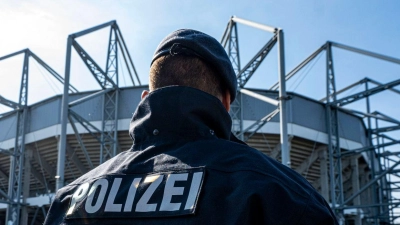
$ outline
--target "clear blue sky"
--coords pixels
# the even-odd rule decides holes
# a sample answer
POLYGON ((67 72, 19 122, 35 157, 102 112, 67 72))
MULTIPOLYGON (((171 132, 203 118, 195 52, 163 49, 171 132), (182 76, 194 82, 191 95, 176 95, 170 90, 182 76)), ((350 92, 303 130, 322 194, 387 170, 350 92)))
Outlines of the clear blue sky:
MULTIPOLYGON (((400 1, 395 0, 379 1, 342 0, 334 1, 311 0, 249 1, 214 1, 210 0, 188 1, 175 0, 163 1, 102 1, 98 0, 84 1, 73 0, 69 1, 31 0, 33 1, 0 1, 0 28, 2 32, 0 39, 0 57, 28 47, 63 76, 64 74, 66 41, 68 35, 111 20, 117 20, 127 44, 142 82, 148 84, 147 75, 151 58, 154 50, 162 38, 172 31, 181 28, 190 28, 200 30, 220 39, 229 19, 233 15, 260 23, 282 28, 285 33, 286 71, 289 71, 319 47, 329 40, 391 56, 400 59, 400 45, 398 41, 400 34, 400 1)), ((335 49, 334 53, 337 88, 339 89, 368 76, 383 83, 397 79, 400 66, 335 49)), ((292 90, 313 98, 318 99, 324 96, 325 58, 323 54, 312 68, 307 68, 287 84, 288 90, 292 90)), ((22 56, 0 62, 0 95, 17 102, 22 66, 22 56)), ((31 60, 30 69, 29 104, 60 93, 61 87, 52 80, 47 73, 31 60)), ((239 35, 243 66, 268 40, 272 35, 240 24, 239 35)), ((105 65, 106 48, 108 29, 78 39, 78 41, 101 65, 105 65)), ((273 51, 250 82, 248 87, 267 88, 277 81, 276 51, 273 51)), ((71 82, 80 90, 98 89, 97 84, 74 52, 73 56, 71 82)), ((375 102, 375 108, 383 108, 400 98, 390 93, 377 96, 383 100, 375 102)), ((389 109, 389 114, 400 115, 399 110, 389 109)), ((0 106, 0 112, 10 110, 4 106, 0 106)))

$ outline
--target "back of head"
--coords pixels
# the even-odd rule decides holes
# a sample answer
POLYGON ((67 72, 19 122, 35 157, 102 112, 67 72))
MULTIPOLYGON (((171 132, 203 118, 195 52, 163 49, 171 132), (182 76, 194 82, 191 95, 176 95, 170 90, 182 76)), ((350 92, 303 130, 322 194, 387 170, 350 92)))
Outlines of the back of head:
POLYGON ((150 91, 163 87, 174 85, 187 86, 199 89, 220 98, 228 89, 231 101, 235 99, 237 86, 236 76, 229 58, 224 49, 218 41, 212 37, 199 31, 187 29, 182 29, 173 32, 163 39, 157 48, 154 54, 150 71, 150 91))
POLYGON ((154 61, 150 70, 150 80, 149 85, 150 91, 163 87, 175 85, 192 87, 201 90, 221 99, 227 88, 222 85, 216 70, 199 58, 195 56, 178 55, 172 56, 167 54, 166 56, 162 56, 154 61))

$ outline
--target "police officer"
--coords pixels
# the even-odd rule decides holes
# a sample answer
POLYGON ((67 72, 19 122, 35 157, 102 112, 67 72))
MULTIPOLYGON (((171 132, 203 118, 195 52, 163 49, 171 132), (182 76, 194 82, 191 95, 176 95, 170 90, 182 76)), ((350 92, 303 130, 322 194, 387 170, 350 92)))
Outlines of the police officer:
POLYGON ((228 113, 231 102, 236 98, 237 84, 236 77, 228 56, 218 41, 206 34, 194 30, 184 29, 173 32, 164 39, 157 48, 151 64, 149 90, 142 93, 142 99, 133 116, 130 127, 130 135, 134 142, 130 150, 121 153, 59 190, 50 208, 45 224, 237 224, 299 224, 319 224, 324 225, 337 224, 335 217, 327 203, 304 178, 291 169, 286 167, 235 138, 231 133, 231 120, 228 113))

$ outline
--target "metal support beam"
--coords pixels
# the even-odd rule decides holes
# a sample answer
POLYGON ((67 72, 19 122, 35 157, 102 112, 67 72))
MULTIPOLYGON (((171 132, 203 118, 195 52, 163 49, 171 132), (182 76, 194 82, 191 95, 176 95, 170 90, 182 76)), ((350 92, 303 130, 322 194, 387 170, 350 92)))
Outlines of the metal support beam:
POLYGON ((3 179, 8 181, 9 180, 9 176, 2 170, 0 168, 0 177, 3 179))
POLYGON ((247 64, 237 73, 238 85, 243 88, 245 85, 250 79, 255 72, 266 57, 275 45, 276 44, 278 39, 276 34, 267 42, 266 46, 265 44, 261 49, 247 64))
MULTIPOLYGON (((56 79, 62 84, 64 84, 64 80, 62 76, 61 76, 53 69, 40 58, 29 49, 25 49, 20 51, 1 57, 0 56, 0 61, 23 53, 28 55, 29 58, 30 56, 33 58, 44 68, 56 79)), ((79 91, 73 86, 71 84, 69 87, 71 92, 75 93, 79 91)))
MULTIPOLYGON (((302 174, 314 164, 314 162, 316 162, 319 156, 319 152, 323 150, 320 148, 317 149, 314 149, 310 155, 310 156, 305 159, 305 160, 294 170, 300 174, 302 174)), ((323 148, 325 148, 324 146, 323 148)))
POLYGON ((69 115, 83 126, 94 138, 98 140, 101 145, 101 139, 100 134, 101 136, 101 130, 99 129, 87 120, 82 117, 71 109, 69 111, 69 115))
POLYGON ((0 95, 0 104, 2 104, 6 106, 14 109, 18 109, 20 108, 19 104, 7 99, 0 95))
POLYGON ((42 168, 48 173, 50 177, 54 178, 56 175, 56 168, 55 168, 52 166, 42 157, 37 149, 34 149, 33 152, 33 158, 41 167, 42 168))
MULTIPOLYGON (((132 69, 136 76, 137 81, 140 85, 140 81, 122 35, 115 21, 112 21, 93 28, 71 35, 72 44, 83 61, 103 90, 108 90, 100 93, 104 94, 102 120, 102 126, 100 134, 100 138, 93 134, 90 130, 94 128, 90 123, 79 116, 78 114, 74 113, 73 117, 93 135, 100 141, 100 164, 107 160, 116 155, 118 147, 117 127, 118 123, 118 106, 119 90, 118 85, 119 81, 118 70, 118 49, 120 49, 126 64, 133 86, 135 82, 132 76, 131 69, 132 69), (108 46, 108 51, 105 72, 93 59, 78 43, 74 38, 87 34, 106 27, 110 25, 110 32, 108 46)), ((72 106, 98 95, 98 93, 77 101, 76 101, 71 104, 72 106)), ((83 151, 85 152, 83 144, 81 146, 83 151)), ((88 158, 87 154, 84 155, 88 158)))
MULTIPOLYGON (((108 50, 106 68, 106 74, 109 79, 115 81, 115 90, 111 92, 107 92, 104 96, 103 103, 102 126, 101 138, 100 157, 100 164, 106 161, 111 158, 117 154, 118 138, 118 127, 117 129, 118 121, 118 100, 119 96, 118 81, 119 80, 118 73, 118 38, 116 29, 112 26, 110 30, 108 50)), ((104 87, 113 87, 113 84, 104 79, 104 87)))
POLYGON ((0 190, 0 195, 1 195, 5 198, 7 199, 9 204, 12 204, 12 200, 11 200, 6 192, 1 189, 0 190))
MULTIPOLYGON (((396 152, 390 151, 386 151, 384 152, 376 155, 379 157, 384 157, 396 155, 396 156, 400 156, 400 151, 394 151, 396 152)), ((400 170, 398 171, 396 172, 399 173, 400 171, 400 170)))
POLYGON ((343 222, 344 219, 343 210, 337 208, 337 206, 343 204, 342 167, 341 156, 340 141, 338 125, 338 109, 334 104, 336 101, 336 89, 334 69, 333 63, 332 50, 330 43, 328 42, 326 45, 326 99, 326 117, 327 127, 328 141, 329 163, 329 174, 331 179, 330 184, 330 189, 331 201, 332 207, 336 214, 338 220, 343 222))
POLYGON ((349 46, 333 42, 330 42, 331 45, 339 48, 357 53, 375 58, 386 61, 398 64, 400 64, 400 59, 395 58, 372 52, 364 50, 349 46))
POLYGON ((75 153, 75 151, 67 142, 66 149, 66 153, 71 161, 72 161, 82 174, 84 174, 88 172, 88 171, 83 164, 79 159, 75 153))
POLYGON ((347 156, 348 156, 364 152, 366 151, 375 149, 389 146, 397 144, 400 144, 400 140, 395 140, 397 141, 388 142, 371 146, 364 147, 356 149, 355 149, 348 151, 342 153, 342 157, 347 156))
MULTIPOLYGON (((367 83, 369 82, 374 84, 378 86, 380 86, 385 85, 381 83, 366 77, 366 78, 363 79, 352 84, 347 86, 348 87, 343 88, 335 93, 338 95, 352 88, 362 84, 367 83)), ((387 89, 395 93, 400 94, 400 91, 396 89, 392 88, 389 88, 387 89)), ((324 102, 326 100, 326 96, 319 101, 324 102)))
POLYGON ((26 53, 28 49, 24 49, 7 55, 5 56, 0 57, 0 61, 13 57, 20 54, 26 53))
MULTIPOLYGON (((366 78, 368 81, 369 82, 379 86, 382 85, 383 85, 383 84, 370 78, 366 78)), ((395 93, 400 94, 400 90, 393 88, 389 89, 389 90, 395 93)))
POLYGON ((243 19, 239 18, 234 16, 233 18, 232 16, 232 21, 243 24, 249 26, 266 31, 272 33, 277 33, 279 28, 274 27, 258 23, 243 19))
MULTIPOLYGON (((385 116, 381 116, 380 114, 376 114, 379 112, 367 113, 361 112, 356 110, 341 108, 341 109, 357 115, 369 118, 373 118, 376 119, 393 123, 398 124, 400 125, 400 121, 396 120, 392 118, 389 118, 385 116)), ((369 130, 369 127, 368 128, 369 130)))
POLYGON ((66 133, 67 129, 68 114, 69 90, 70 77, 71 55, 71 49, 73 40, 73 36, 69 36, 67 41, 66 60, 63 94, 61 104, 61 111, 60 120, 61 126, 59 143, 58 150, 57 164, 56 187, 56 191, 63 187, 64 185, 65 158, 65 153, 67 141, 66 133))
POLYGON ((109 88, 109 86, 104 84, 108 84, 108 83, 112 84, 112 87, 115 87, 116 85, 113 80, 108 77, 107 75, 101 68, 87 52, 79 45, 77 41, 73 40, 72 41, 72 45, 75 49, 80 57, 87 67, 92 74, 93 76, 102 88, 103 89, 109 88))
POLYGON ((269 156, 274 159, 278 159, 279 154, 281 151, 281 147, 280 143, 279 143, 275 145, 269 156))
POLYGON ((2 113, 0 114, 0 118, 5 117, 9 115, 11 115, 15 114, 16 111, 19 111, 17 110, 11 110, 13 111, 2 113))
MULTIPOLYGON (((369 159, 369 164, 371 168, 371 174, 372 178, 375 177, 376 170, 375 163, 375 154, 374 149, 371 149, 371 151, 367 152, 369 159)), ((367 117, 367 122, 368 128, 367 133, 369 141, 368 145, 373 146, 371 129, 372 128, 371 123, 371 117, 367 117)), ((376 189, 377 185, 375 184, 374 183, 371 187, 371 196, 374 203, 377 199, 376 195, 377 195, 376 189)), ((371 113, 370 106, 370 101, 369 96, 366 96, 365 101, 366 99, 366 107, 367 113, 371 113)), ((373 215, 377 215, 379 210, 378 208, 374 208, 373 207, 372 212, 373 215)), ((369 90, 368 83, 367 81, 365 84, 365 90, 367 91, 369 90)), ((378 224, 378 220, 375 216, 374 221, 374 223, 378 224)))
MULTIPOLYGON (((352 185, 351 181, 352 175, 352 171, 350 170, 346 170, 348 171, 341 171, 343 172, 342 176, 343 188, 342 188, 344 192, 344 193, 350 191, 351 185, 352 185)), ((350 159, 348 159, 349 163, 350 165, 350 159)))
MULTIPOLYGON (((56 79, 62 84, 64 84, 64 78, 61 76, 53 69, 41 59, 36 55, 33 52, 29 51, 30 56, 33 58, 44 68, 56 79)), ((71 84, 69 84, 69 89, 71 93, 76 93, 79 91, 71 84)))
MULTIPOLYGON (((273 149, 269 155, 272 158, 277 160, 279 156, 279 155, 281 152, 281 144, 279 143, 275 145, 273 149)), ((291 141, 293 138, 293 137, 291 134, 288 139, 288 144, 290 150, 291 147, 291 141)))
POLYGON ((100 151, 100 163, 102 163, 113 157, 117 154, 118 142, 118 107, 119 89, 108 93, 104 95, 103 113, 102 124, 101 143, 102 143, 100 151))
MULTIPOLYGON (((229 30, 227 31, 226 40, 224 46, 227 42, 228 45, 226 50, 227 50, 228 55, 233 67, 235 73, 238 77, 241 70, 239 50, 239 46, 237 26, 235 22, 231 19, 230 23, 228 24, 229 30)), ((232 131, 234 135, 238 136, 239 139, 243 140, 243 136, 242 132, 243 130, 242 105, 242 95, 238 93, 236 99, 232 102, 231 107, 230 113, 232 120, 232 131)), ((238 79, 238 86, 240 83, 240 79, 238 79)))
POLYGON ((40 182, 40 184, 44 186, 46 190, 50 190, 49 187, 50 187, 50 183, 48 183, 48 182, 45 178, 43 173, 41 172, 43 171, 39 171, 33 167, 32 163, 30 166, 31 166, 31 173, 36 180, 40 182))
POLYGON ((94 167, 90 157, 81 137, 79 133, 71 116, 69 116, 69 121, 72 127, 76 137, 79 145, 80 145, 81 149, 83 152, 85 156, 87 162, 90 168, 91 169, 95 168, 94 167))
MULTIPOLYGON (((320 178, 321 179, 320 177, 319 179, 315 180, 312 184, 316 189, 320 188, 321 182, 320 178)), ((342 166, 342 168, 346 168, 348 167, 350 162, 348 161, 350 160, 344 160, 342 166)), ((329 154, 327 158, 329 159, 329 154)), ((328 176, 329 178, 329 175, 328 176)))
POLYGON ((1 149, 0 147, 0 154, 1 154, 5 155, 10 156, 14 155, 14 152, 9 150, 1 149))
POLYGON ((69 103, 69 107, 72 107, 87 101, 96 97, 101 96, 109 92, 115 90, 112 88, 107 88, 109 89, 105 89, 94 93, 87 96, 81 98, 69 103))
POLYGON ((36 221, 37 213, 38 215, 39 209, 42 207, 36 207, 36 209, 32 220, 31 225, 34 225, 36 221))
POLYGON ((279 29, 277 34, 278 44, 278 54, 279 76, 279 100, 280 122, 280 139, 282 158, 282 164, 290 167, 291 165, 290 154, 288 146, 287 120, 287 107, 286 103, 288 98, 286 94, 285 66, 284 43, 284 36, 283 31, 279 29))
POLYGON ((21 198, 21 194, 23 170, 24 164, 25 142, 25 127, 27 115, 28 84, 29 64, 29 54, 26 52, 29 50, 25 50, 24 60, 23 67, 20 90, 19 99, 19 104, 23 109, 17 112, 17 130, 16 134, 14 152, 11 157, 10 168, 9 184, 8 193, 9 197, 14 201, 14 204, 9 204, 7 209, 6 218, 7 223, 15 224, 19 224, 20 220, 20 210, 22 205, 21 198))
MULTIPOLYGON (((351 88, 355 87, 364 83, 366 83, 366 78, 363 79, 347 86, 338 91, 336 91, 336 96, 337 96, 342 93, 346 91, 351 89, 351 88)), ((327 98, 328 97, 325 97, 318 101, 323 102, 327 99, 327 98)), ((330 96, 331 98, 334 96, 330 96)))
POLYGON ((383 139, 381 140, 385 140, 396 141, 396 139, 388 136, 389 135, 381 134, 376 134, 377 137, 383 139))
POLYGON ((346 105, 361 99, 378 93, 394 87, 398 85, 400 85, 400 79, 398 79, 385 84, 383 84, 378 86, 365 91, 364 91, 354 94, 348 96, 340 99, 334 102, 338 105, 341 106, 342 106, 346 105))
POLYGON ((378 133, 393 131, 399 130, 400 129, 400 125, 395 125, 396 126, 379 127, 381 128, 372 129, 371 132, 375 134, 378 133))
POLYGON ((82 31, 74 33, 69 36, 72 38, 77 38, 85 35, 99 30, 112 25, 116 23, 116 21, 114 20, 112 21, 110 21, 106 23, 93 27, 82 31))
POLYGON ((138 85, 141 85, 141 82, 138 75, 127 47, 122 34, 116 22, 114 25, 114 26, 117 32, 117 40, 127 68, 130 75, 130 76, 133 86, 136 86, 136 83, 133 78, 131 72, 131 68, 136 78, 138 85), (128 60, 126 59, 126 55, 128 56, 128 60))
MULTIPOLYGON (((308 57, 291 71, 285 76, 285 80, 287 81, 292 77, 305 66, 309 63, 321 53, 326 48, 326 44, 325 44, 322 46, 308 57)), ((279 81, 277 82, 268 89, 270 90, 277 90, 279 87, 279 81)))
POLYGON ((248 133, 244 139, 244 141, 246 141, 250 138, 260 129, 275 116, 279 113, 279 108, 276 109, 261 119, 257 121, 251 125, 243 131, 243 135, 247 133, 248 133))
POLYGON ((373 111, 375 112, 370 113, 378 116, 383 120, 387 120, 385 121, 391 122, 396 124, 400 124, 400 121, 387 115, 383 113, 378 111, 373 111))
POLYGON ((268 103, 273 105, 277 106, 279 105, 279 101, 276 100, 260 94, 254 92, 243 88, 239 90, 241 91, 240 92, 249 96, 253 97, 257 99, 268 103))
POLYGON ((223 47, 225 48, 230 38, 231 33, 231 29, 232 25, 234 22, 231 17, 229 20, 229 21, 227 25, 223 34, 220 42, 223 47))

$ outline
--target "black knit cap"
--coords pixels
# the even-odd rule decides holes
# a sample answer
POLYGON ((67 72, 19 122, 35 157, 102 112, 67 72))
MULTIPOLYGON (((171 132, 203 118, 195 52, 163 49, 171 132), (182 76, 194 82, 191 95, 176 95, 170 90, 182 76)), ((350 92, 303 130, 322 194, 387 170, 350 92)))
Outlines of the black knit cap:
POLYGON ((171 33, 163 39, 155 51, 151 64, 158 58, 161 56, 169 54, 171 55, 182 54, 196 56, 200 58, 217 70, 217 72, 225 86, 229 89, 231 97, 231 103, 236 98, 237 84, 236 76, 228 56, 221 44, 214 38, 206 34, 199 31, 188 29, 181 29, 171 33))

